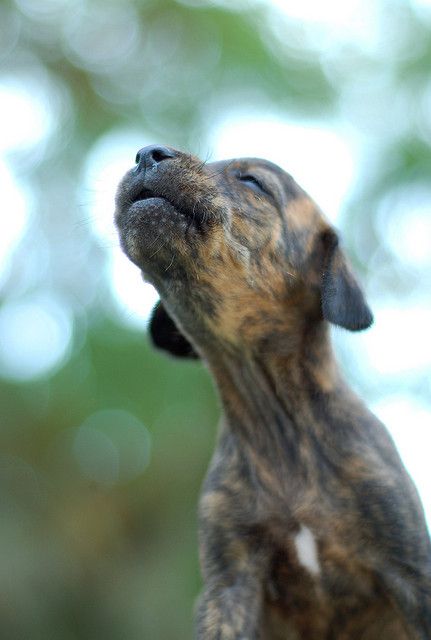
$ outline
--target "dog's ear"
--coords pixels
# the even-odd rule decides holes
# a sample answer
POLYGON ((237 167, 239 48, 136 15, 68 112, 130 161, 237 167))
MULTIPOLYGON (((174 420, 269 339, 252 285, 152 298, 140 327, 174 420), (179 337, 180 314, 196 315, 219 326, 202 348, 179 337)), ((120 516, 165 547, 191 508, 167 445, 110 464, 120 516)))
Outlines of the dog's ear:
POLYGON ((172 355, 181 358, 198 359, 199 357, 189 342, 182 334, 166 311, 161 301, 159 301, 154 308, 149 325, 149 331, 153 344, 158 348, 166 351, 172 355))
POLYGON ((330 322, 352 331, 359 331, 367 328, 373 323, 373 316, 360 287, 343 252, 340 248, 337 234, 332 230, 326 230, 322 237, 324 248, 324 265, 321 283, 321 302, 323 317, 330 322))

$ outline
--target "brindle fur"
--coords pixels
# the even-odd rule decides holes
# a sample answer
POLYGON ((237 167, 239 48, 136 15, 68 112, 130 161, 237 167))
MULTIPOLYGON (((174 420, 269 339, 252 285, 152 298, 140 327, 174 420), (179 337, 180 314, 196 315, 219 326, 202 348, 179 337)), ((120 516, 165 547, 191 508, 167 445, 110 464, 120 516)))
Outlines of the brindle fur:
POLYGON ((140 151, 137 167, 126 174, 117 192, 116 221, 124 251, 159 291, 161 300, 152 319, 151 332, 157 345, 179 356, 203 358, 214 377, 225 412, 219 438, 200 501, 200 556, 205 587, 197 611, 196 636, 198 640, 427 640, 431 639, 431 558, 429 537, 417 493, 386 430, 344 383, 331 350, 328 321, 354 331, 368 327, 373 318, 337 240, 337 235, 310 198, 289 175, 271 163, 254 158, 207 164, 173 149, 153 147, 140 151), (296 539, 305 526, 314 543, 317 566, 308 566, 299 555, 296 539))

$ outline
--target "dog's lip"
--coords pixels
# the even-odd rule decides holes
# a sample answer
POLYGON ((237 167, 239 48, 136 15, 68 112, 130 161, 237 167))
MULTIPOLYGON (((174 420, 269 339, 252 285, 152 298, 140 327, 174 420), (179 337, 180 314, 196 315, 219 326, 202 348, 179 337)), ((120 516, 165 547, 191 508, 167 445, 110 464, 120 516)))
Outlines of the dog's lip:
POLYGON ((199 225, 199 220, 198 216, 182 206, 177 202, 147 187, 142 187, 135 194, 131 196, 129 201, 130 205, 134 205, 136 203, 144 203, 147 201, 161 201, 167 204, 171 207, 191 224, 199 225))
POLYGON ((159 196, 149 189, 144 187, 139 190, 131 199, 132 204, 136 202, 152 199, 156 198, 160 198, 165 199, 161 197, 163 196, 159 196))

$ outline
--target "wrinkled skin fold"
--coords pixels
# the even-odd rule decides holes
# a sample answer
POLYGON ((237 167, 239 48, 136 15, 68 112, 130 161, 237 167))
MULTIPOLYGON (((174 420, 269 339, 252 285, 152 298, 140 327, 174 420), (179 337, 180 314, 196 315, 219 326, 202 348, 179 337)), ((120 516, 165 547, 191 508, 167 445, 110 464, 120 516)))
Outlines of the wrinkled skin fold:
POLYGON ((373 316, 334 230, 311 199, 284 170, 266 161, 253 158, 207 163, 169 147, 148 147, 138 152, 137 165, 125 175, 117 191, 115 217, 123 250, 161 294, 149 329, 155 346, 181 358, 201 358, 212 373, 224 410, 217 447, 204 484, 199 507, 199 541, 204 587, 197 610, 196 639, 201 640, 427 640, 431 639, 431 551, 423 511, 415 489, 385 428, 345 384, 333 355, 329 335, 329 323, 354 331, 368 328, 373 316))

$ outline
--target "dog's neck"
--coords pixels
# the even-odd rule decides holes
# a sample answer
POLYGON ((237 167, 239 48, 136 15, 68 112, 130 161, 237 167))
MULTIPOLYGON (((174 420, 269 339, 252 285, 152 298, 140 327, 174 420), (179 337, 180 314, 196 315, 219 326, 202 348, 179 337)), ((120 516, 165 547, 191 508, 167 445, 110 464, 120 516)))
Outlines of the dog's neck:
POLYGON ((335 415, 341 398, 345 407, 349 405, 354 412, 357 399, 344 383, 333 354, 329 336, 329 327, 323 322, 314 324, 297 342, 298 347, 288 355, 281 356, 275 352, 258 353, 230 352, 219 352, 216 358, 210 359, 210 367, 217 383, 229 427, 244 444, 244 448, 257 453, 267 463, 280 469, 288 465, 291 473, 292 467, 305 468, 301 450, 308 451, 311 443, 322 437, 322 429, 334 437, 339 417, 335 415))
POLYGON ((298 395, 308 390, 312 393, 330 393, 338 390, 343 384, 339 369, 334 356, 329 334, 329 327, 326 322, 318 322, 306 328, 300 336, 290 340, 290 344, 296 345, 286 353, 269 349, 254 351, 246 348, 230 349, 217 349, 215 355, 209 354, 209 363, 218 385, 224 402, 226 391, 228 403, 232 392, 236 389, 237 400, 241 400, 240 404, 249 404, 252 397, 260 392, 265 396, 274 394, 283 405, 287 402, 290 406, 298 395), (253 385, 257 385, 254 394, 253 385))

